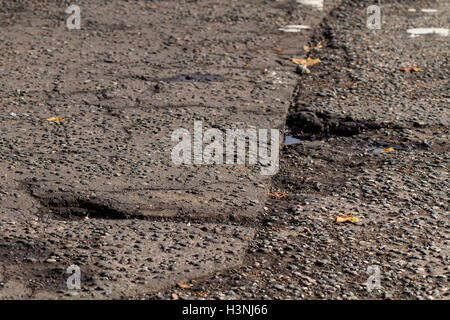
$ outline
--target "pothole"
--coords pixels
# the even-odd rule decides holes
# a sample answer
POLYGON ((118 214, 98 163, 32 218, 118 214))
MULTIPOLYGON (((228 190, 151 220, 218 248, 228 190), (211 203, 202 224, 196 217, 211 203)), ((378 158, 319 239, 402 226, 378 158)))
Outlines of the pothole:
POLYGON ((111 199, 94 198, 65 192, 55 192, 52 190, 42 190, 38 183, 30 182, 23 182, 28 193, 40 203, 39 215, 45 217, 51 217, 60 220, 77 220, 89 218, 98 219, 122 219, 139 218, 129 205, 116 202, 111 199))
POLYGON ((67 194, 57 194, 47 198, 40 198, 39 200, 42 206, 41 214, 49 214, 58 219, 71 220, 75 220, 88 218, 99 219, 126 219, 131 217, 132 215, 118 209, 113 208, 110 200, 97 199, 77 198, 67 194))
POLYGON ((354 120, 352 117, 339 117, 330 113, 325 113, 306 111, 300 111, 296 113, 288 116, 287 123, 291 130, 294 137, 314 139, 319 139, 325 136, 353 136, 369 130, 376 130, 382 128, 381 124, 371 121, 354 120))

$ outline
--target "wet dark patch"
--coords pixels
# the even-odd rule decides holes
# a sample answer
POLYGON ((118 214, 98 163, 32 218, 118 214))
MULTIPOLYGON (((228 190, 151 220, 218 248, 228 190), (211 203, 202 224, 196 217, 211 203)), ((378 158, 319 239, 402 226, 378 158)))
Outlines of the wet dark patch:
MULTIPOLYGON (((68 261, 60 261, 56 263, 46 263, 45 261, 52 255, 52 251, 46 243, 17 239, 13 240, 9 239, 8 242, 0 241, 0 260, 5 267, 4 278, 0 279, 6 286, 11 278, 17 279, 21 279, 25 286, 34 291, 41 289, 53 291, 67 291, 66 281, 68 276, 65 269, 72 264, 68 261)), ((94 271, 84 266, 79 266, 82 267, 81 280, 84 285, 92 283, 94 271)))
POLYGON ((11 272, 18 273, 25 285, 32 289, 37 289, 42 288, 55 290, 64 288, 65 279, 64 278, 64 269, 42 262, 50 255, 50 251, 41 244, 37 244, 30 241, 20 240, 16 242, 0 242, 0 261, 11 270, 6 272, 5 277, 2 281, 7 285, 9 280, 12 277, 11 272))
POLYGON ((375 143, 371 143, 362 147, 363 151, 374 154, 379 154, 387 151, 385 150, 391 148, 395 151, 404 151, 410 149, 408 146, 398 144, 381 142, 377 142, 375 143))
POLYGON ((196 73, 192 74, 183 74, 175 76, 170 78, 163 79, 160 81, 169 82, 222 82, 225 80, 222 76, 210 74, 205 74, 196 73))
POLYGON ((37 261, 45 257, 49 254, 48 250, 43 243, 37 243, 33 241, 28 241, 20 239, 16 239, 18 240, 5 242, 0 241, 0 261, 7 261, 12 264, 23 263, 28 259, 34 259, 37 261))

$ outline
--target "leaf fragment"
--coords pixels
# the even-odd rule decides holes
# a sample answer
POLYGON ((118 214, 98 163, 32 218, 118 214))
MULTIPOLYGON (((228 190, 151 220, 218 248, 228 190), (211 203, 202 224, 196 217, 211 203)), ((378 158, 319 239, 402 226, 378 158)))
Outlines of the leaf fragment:
POLYGON ((60 122, 65 121, 65 118, 57 117, 52 117, 44 119, 50 122, 55 122, 59 123, 60 122))
POLYGON ((394 151, 394 148, 392 147, 390 147, 385 149, 379 152, 384 153, 385 153, 394 151))
POLYGON ((413 66, 408 67, 400 68, 400 71, 407 72, 416 72, 420 71, 420 68, 413 66))
POLYGON ((320 58, 312 59, 309 57, 306 59, 299 59, 293 58, 292 61, 293 63, 301 65, 308 67, 312 66, 320 62, 322 60, 318 59, 320 58))
POLYGON ((352 216, 354 215, 351 214, 347 216, 345 215, 336 216, 336 223, 344 223, 346 222, 355 223, 359 221, 361 221, 357 218, 352 216))
POLYGON ((247 274, 247 277, 251 278, 260 277, 260 274, 258 273, 254 273, 256 274, 247 274))
POLYGON ((273 197, 281 199, 282 198, 284 198, 288 196, 288 194, 284 192, 282 192, 276 191, 278 192, 270 193, 269 191, 268 195, 269 197, 273 197))
POLYGON ((179 288, 186 289, 190 289, 191 287, 191 285, 180 283, 182 282, 178 282, 176 283, 179 288))

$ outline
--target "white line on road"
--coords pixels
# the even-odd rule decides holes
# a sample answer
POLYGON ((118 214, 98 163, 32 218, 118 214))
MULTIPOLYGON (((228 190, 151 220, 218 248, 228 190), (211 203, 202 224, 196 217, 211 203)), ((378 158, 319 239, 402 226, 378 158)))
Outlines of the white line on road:
POLYGON ((436 9, 421 9, 421 12, 428 13, 435 13, 439 11, 436 9))
POLYGON ((302 30, 306 29, 310 29, 310 27, 305 25, 288 25, 278 29, 279 30, 285 32, 300 32, 302 30))
POLYGON ((315 7, 320 10, 323 10, 324 5, 323 4, 323 0, 296 0, 296 2, 305 5, 307 5, 315 7))
POLYGON ((449 29, 443 28, 413 28, 407 30, 407 33, 411 34, 411 37, 415 37, 420 35, 431 34, 435 33, 440 35, 443 36, 448 36, 449 34, 449 29))

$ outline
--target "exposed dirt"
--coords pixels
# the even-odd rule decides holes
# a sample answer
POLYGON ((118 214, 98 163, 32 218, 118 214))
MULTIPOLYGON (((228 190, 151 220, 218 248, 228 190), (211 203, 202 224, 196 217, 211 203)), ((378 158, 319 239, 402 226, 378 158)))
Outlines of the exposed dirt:
MULTIPOLYGON (((24 289, 19 288, 16 292, 18 298, 26 298, 33 295, 38 292, 48 292, 50 296, 57 292, 67 292, 66 282, 68 275, 65 268, 60 265, 56 265, 51 261, 53 253, 51 248, 48 244, 16 239, 8 239, 8 241, 0 243, 0 256, 3 268, 0 272, 2 276, 2 281, 10 288, 9 284, 20 282, 24 289)), ((81 281, 92 285, 92 276, 94 272, 85 266, 83 266, 83 273, 81 276, 81 281)))

